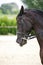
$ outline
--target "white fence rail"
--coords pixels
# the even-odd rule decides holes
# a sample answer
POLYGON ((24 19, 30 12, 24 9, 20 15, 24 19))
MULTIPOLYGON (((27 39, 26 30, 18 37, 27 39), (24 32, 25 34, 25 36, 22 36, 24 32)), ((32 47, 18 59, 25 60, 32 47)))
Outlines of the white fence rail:
POLYGON ((17 28, 17 26, 0 26, 0 28, 17 28))

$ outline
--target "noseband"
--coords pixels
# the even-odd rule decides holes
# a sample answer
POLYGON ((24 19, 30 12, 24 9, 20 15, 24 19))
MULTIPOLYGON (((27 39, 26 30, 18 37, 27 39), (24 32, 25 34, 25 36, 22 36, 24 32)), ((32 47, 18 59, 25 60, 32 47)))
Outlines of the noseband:
POLYGON ((24 35, 24 37, 20 38, 24 40, 29 40, 35 38, 37 36, 29 34, 29 36, 27 32, 27 34, 19 32, 17 32, 17 34, 22 35, 24 35), (26 37, 27 37, 27 38, 26 39, 26 37))

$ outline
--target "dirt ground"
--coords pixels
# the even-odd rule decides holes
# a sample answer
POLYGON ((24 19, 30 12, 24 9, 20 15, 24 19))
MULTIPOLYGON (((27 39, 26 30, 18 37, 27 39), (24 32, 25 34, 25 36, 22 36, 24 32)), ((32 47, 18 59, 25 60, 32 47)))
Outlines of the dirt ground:
POLYGON ((36 38, 32 39, 33 40, 28 40, 26 45, 25 45, 22 47, 18 46, 20 45, 16 43, 16 38, 18 37, 14 36, 0 36, 0 65, 41 65, 40 56, 39 55, 39 51, 40 49, 36 38))

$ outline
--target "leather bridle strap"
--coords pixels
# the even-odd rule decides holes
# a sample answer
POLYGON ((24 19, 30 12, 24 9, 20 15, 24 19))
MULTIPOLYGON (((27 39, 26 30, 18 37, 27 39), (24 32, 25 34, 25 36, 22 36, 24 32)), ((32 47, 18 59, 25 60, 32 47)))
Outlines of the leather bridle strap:
POLYGON ((24 33, 18 32, 16 33, 18 34, 23 35, 25 36, 21 38, 23 39, 26 40, 29 39, 27 40, 35 38, 37 36, 33 35, 29 34, 29 35, 24 33), (27 39, 24 37, 29 37, 27 39))

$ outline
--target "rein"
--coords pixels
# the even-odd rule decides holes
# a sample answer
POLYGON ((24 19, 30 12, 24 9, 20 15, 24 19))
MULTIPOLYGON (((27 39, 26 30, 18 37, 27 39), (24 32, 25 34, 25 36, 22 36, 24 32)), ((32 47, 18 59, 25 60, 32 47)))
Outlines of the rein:
POLYGON ((24 35, 24 37, 20 38, 24 40, 29 40, 35 38, 37 36, 33 35, 29 34, 29 35, 24 33, 18 32, 17 33, 17 34, 22 35, 24 35), (27 39, 25 38, 28 37, 27 39))

